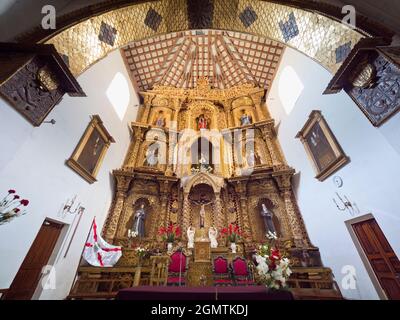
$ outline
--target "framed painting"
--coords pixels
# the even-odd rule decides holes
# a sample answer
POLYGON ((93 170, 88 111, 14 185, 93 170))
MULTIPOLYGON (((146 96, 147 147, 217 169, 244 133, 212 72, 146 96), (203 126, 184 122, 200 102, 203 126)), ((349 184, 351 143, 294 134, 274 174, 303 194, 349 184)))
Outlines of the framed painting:
POLYGON ((67 160, 66 164, 86 180, 90 183, 94 183, 96 181, 96 177, 110 144, 115 142, 112 136, 108 132, 104 126, 102 121, 98 115, 94 115, 70 158, 67 160))
POLYGON ((345 154, 342 149, 321 113, 321 111, 313 110, 310 115, 309 118, 304 126, 295 138, 299 138, 303 144, 316 172, 316 177, 319 181, 323 181, 350 161, 350 160, 345 154))

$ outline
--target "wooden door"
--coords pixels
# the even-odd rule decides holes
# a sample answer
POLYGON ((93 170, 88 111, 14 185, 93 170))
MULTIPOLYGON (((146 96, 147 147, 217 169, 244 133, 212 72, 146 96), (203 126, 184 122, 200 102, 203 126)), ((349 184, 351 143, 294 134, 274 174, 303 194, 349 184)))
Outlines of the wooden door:
POLYGON ((31 299, 39 283, 43 267, 48 264, 49 259, 53 251, 63 226, 64 225, 45 220, 21 266, 10 287, 4 298, 7 300, 27 300, 31 299))
POLYGON ((400 264, 399 260, 376 221, 374 218, 356 223, 352 225, 354 231, 366 255, 373 270, 376 275, 381 286, 389 299, 400 299, 400 264))

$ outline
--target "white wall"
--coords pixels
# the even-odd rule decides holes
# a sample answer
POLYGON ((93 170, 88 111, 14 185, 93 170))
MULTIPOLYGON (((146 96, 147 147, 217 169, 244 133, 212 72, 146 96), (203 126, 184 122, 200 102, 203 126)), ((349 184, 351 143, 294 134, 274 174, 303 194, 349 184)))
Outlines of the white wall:
MULTIPOLYGON (((319 247, 325 266, 331 267, 340 286, 343 276, 341 272, 343 266, 352 265, 356 268, 357 290, 341 290, 345 297, 359 299, 374 299, 378 298, 375 290, 346 227, 344 221, 354 218, 347 212, 338 211, 332 199, 337 191, 342 195, 346 195, 357 204, 361 212, 359 216, 369 213, 373 214, 398 256, 400 256, 400 199, 399 195, 400 185, 400 129, 400 113, 379 128, 374 128, 348 95, 342 92, 335 95, 321 95, 333 76, 312 60, 291 49, 287 49, 285 53, 278 73, 267 99, 267 104, 273 118, 280 124, 278 136, 289 165, 295 168, 300 175, 297 198, 305 223, 313 244, 319 247), (321 110, 330 127, 347 155, 352 161, 322 183, 318 181, 302 144, 295 136, 303 126, 312 110, 321 110), (291 113, 287 114, 279 94, 279 81, 286 66, 293 67, 304 87, 291 113), (331 177, 336 175, 340 176, 344 183, 341 189, 336 188, 331 177)), ((281 95, 290 94, 292 83, 282 83, 281 95)))
MULTIPOLYGON (((28 214, 0 227, 0 288, 8 288, 12 281, 43 222, 46 216, 60 221, 59 210, 63 203, 74 195, 78 194, 78 199, 86 209, 66 260, 63 258, 65 247, 55 266, 57 279, 56 290, 45 290, 41 295, 41 299, 63 299, 68 294, 93 217, 95 216, 101 230, 112 199, 113 180, 110 172, 122 164, 130 140, 129 123, 136 118, 138 99, 131 84, 119 51, 115 51, 83 74, 78 80, 87 95, 87 98, 72 98, 66 95, 62 101, 50 114, 46 120, 54 118, 57 122, 54 126, 50 124, 43 124, 39 127, 35 128, 3 101, 0 99, 0 135, 2 139, 2 145, 0 149, 0 196, 10 188, 16 189, 20 195, 31 200, 28 214), (91 185, 65 165, 65 161, 69 158, 87 126, 93 114, 99 114, 106 128, 117 142, 111 144, 97 177, 98 181, 91 185), (111 81, 117 72, 121 72, 127 80, 130 99, 126 114, 122 121, 116 114, 105 93, 111 81)), ((65 222, 71 222, 71 216, 65 222)))

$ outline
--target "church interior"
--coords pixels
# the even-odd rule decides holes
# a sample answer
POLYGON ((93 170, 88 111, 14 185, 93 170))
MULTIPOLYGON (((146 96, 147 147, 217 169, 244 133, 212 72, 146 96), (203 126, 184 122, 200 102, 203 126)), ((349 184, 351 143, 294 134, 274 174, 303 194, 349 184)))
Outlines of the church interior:
POLYGON ((157 0, 21 1, 7 0, 0 3, 0 256, 0 300, 75 300, 106 299, 137 300, 168 297, 178 300, 194 294, 209 299, 239 299, 245 295, 247 299, 350 300, 400 300, 400 199, 398 195, 400 188, 400 5, 393 1, 352 0, 287 1, 235 0, 157 0))

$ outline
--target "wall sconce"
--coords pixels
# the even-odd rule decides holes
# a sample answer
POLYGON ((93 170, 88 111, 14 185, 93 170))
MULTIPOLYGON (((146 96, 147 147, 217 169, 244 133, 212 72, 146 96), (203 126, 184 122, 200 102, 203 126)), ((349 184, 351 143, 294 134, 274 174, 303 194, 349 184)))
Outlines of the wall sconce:
POLYGON ((68 239, 71 231, 71 229, 75 224, 72 234, 68 243, 64 256, 65 259, 68 253, 74 237, 78 228, 85 209, 80 203, 74 207, 77 196, 75 195, 71 200, 67 200, 63 207, 61 214, 62 218, 65 218, 67 214, 71 214, 75 216, 71 224, 65 239, 68 239), (77 217, 79 217, 77 221, 76 223, 76 220, 77 217))
POLYGON ((339 200, 340 204, 340 206, 338 203, 335 198, 333 198, 333 202, 334 202, 338 210, 343 211, 349 211, 350 215, 353 216, 360 213, 360 211, 355 202, 352 203, 345 194, 342 199, 337 191, 336 194, 336 195, 339 200))
POLYGON ((76 194, 71 200, 67 199, 67 200, 63 207, 62 212, 61 214, 64 219, 67 214, 74 214, 78 213, 83 210, 85 210, 86 209, 81 206, 81 203, 77 203, 79 204, 74 208, 73 209, 77 196, 76 194))

